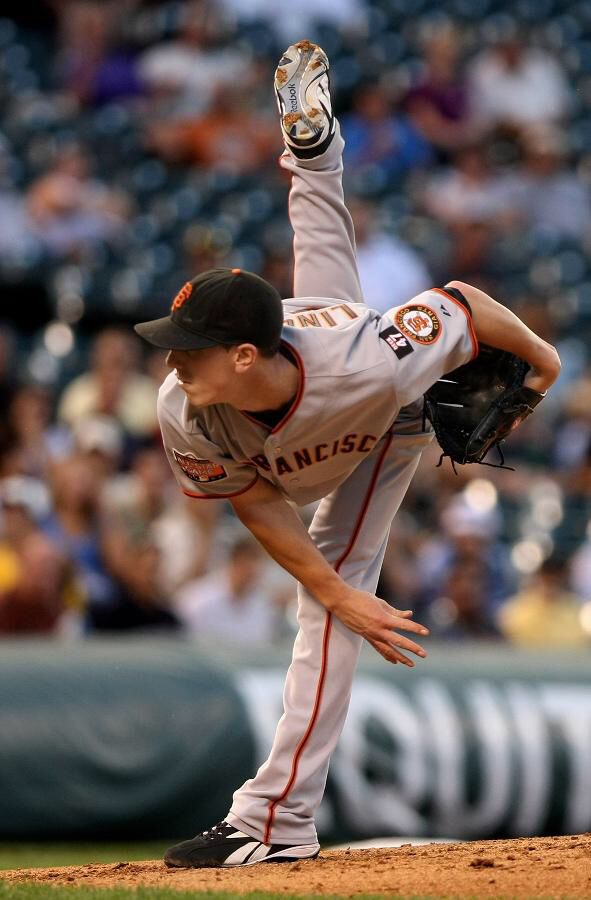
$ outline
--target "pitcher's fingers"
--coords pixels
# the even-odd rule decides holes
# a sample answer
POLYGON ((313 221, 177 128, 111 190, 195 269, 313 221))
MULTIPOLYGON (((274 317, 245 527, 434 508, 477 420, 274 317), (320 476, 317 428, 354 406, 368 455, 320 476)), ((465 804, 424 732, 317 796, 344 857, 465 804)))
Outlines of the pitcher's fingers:
POLYGON ((384 642, 380 640, 371 643, 373 643, 375 647, 382 656, 390 662, 395 664, 400 663, 412 668, 416 665, 414 661, 403 654, 392 644, 388 641, 384 642))
POLYGON ((409 667, 415 667, 415 662, 409 658, 404 654, 395 646, 391 645, 393 651, 397 661, 409 667))
POLYGON ((426 658, 427 654, 424 648, 419 644, 394 631, 389 638, 389 643, 399 648, 409 651, 422 658, 426 658))
POLYGON ((377 652, 387 661, 393 664, 397 664, 399 662, 398 655, 392 647, 387 643, 373 639, 368 639, 368 641, 377 652))
POLYGON ((389 628, 398 629, 408 632, 412 632, 424 636, 429 636, 429 629, 420 623, 409 619, 398 616, 390 616, 389 628))
POLYGON ((413 610, 399 610, 396 608, 392 607, 391 610, 392 613, 402 618, 411 618, 414 614, 413 610))

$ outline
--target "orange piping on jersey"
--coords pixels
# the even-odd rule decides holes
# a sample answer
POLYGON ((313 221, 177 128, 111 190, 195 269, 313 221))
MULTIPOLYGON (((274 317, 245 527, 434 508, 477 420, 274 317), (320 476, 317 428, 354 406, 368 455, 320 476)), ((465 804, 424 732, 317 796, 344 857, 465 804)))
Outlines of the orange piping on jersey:
POLYGON ((471 339, 473 346, 473 354, 472 359, 474 359, 478 356, 479 350, 479 343, 475 333, 471 314, 467 308, 455 298, 444 290, 439 288, 432 288, 431 291, 436 292, 444 296, 451 301, 461 309, 467 317, 471 339))
MULTIPOLYGON (((271 832, 274 820, 276 807, 286 799, 294 784, 297 776, 299 761, 316 723, 320 707, 325 682, 328 663, 328 652, 329 642, 332 626, 332 614, 327 611, 323 636, 321 664, 313 710, 306 731, 293 756, 290 777, 281 795, 269 804, 269 810, 263 839, 263 843, 270 844, 271 832)), ((339 558, 334 567, 337 574, 353 548, 361 529, 387 452, 392 442, 392 434, 390 433, 381 452, 364 499, 362 507, 348 544, 346 548, 339 558)))
POLYGON ((257 471, 252 482, 242 489, 238 491, 228 494, 196 494, 184 489, 181 491, 187 496, 196 499, 229 499, 240 495, 252 488, 259 478, 259 474, 257 471))
POLYGON ((300 378, 298 389, 293 404, 280 422, 272 429, 271 434, 275 433, 284 426, 294 413, 299 405, 303 395, 305 386, 305 372, 303 360, 297 350, 286 340, 282 340, 281 343, 287 346, 290 352, 296 360, 300 378))
POLYGON ((365 497, 363 505, 349 543, 347 547, 335 565, 335 571, 338 573, 342 565, 352 550, 361 529, 381 468, 386 454, 392 441, 392 434, 390 433, 382 450, 365 497))

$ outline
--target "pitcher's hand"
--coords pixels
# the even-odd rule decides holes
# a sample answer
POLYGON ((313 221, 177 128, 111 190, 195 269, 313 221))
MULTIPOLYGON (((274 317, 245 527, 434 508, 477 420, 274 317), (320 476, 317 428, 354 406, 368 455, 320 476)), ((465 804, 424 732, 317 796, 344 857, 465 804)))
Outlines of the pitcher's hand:
POLYGON ((338 599, 331 607, 330 611, 349 629, 365 638, 384 659, 395 664, 400 663, 414 668, 415 662, 403 653, 403 649, 421 658, 427 657, 426 651, 416 642, 398 633, 400 630, 424 636, 429 634, 429 629, 411 619, 413 614, 411 610, 399 610, 390 606, 383 600, 369 593, 347 586, 338 599))

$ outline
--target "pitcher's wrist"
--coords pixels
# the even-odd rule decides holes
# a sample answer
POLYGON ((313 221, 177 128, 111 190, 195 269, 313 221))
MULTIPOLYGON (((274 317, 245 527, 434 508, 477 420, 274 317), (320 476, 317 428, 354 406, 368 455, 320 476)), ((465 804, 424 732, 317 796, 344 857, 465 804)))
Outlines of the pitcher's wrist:
POLYGON ((305 586, 328 611, 334 613, 338 608, 348 587, 339 575, 331 569, 331 575, 324 578, 315 587, 307 584, 305 586))

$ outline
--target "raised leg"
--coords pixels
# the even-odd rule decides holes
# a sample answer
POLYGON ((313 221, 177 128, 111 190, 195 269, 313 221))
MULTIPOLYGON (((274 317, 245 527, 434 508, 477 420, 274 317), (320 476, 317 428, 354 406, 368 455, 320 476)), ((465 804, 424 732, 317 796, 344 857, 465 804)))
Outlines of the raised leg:
POLYGON ((281 158, 281 166, 291 173, 292 179, 289 201, 289 214, 294 233, 294 297, 326 297, 355 302, 364 302, 357 270, 354 230, 351 217, 345 205, 342 183, 342 153, 344 145, 337 120, 332 115, 329 90, 328 61, 322 49, 306 40, 287 49, 276 71, 275 84, 286 150, 281 158))

